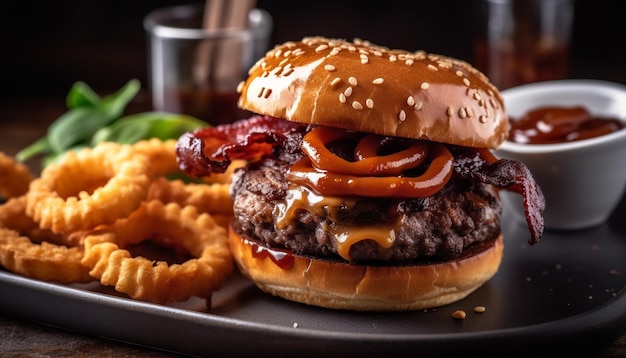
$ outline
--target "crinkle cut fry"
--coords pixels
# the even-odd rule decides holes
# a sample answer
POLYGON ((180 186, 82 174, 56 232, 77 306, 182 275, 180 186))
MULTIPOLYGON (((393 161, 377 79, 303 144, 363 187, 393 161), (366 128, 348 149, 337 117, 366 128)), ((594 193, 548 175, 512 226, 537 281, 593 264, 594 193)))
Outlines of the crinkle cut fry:
POLYGON ((146 197, 152 177, 151 164, 147 157, 134 151, 130 146, 111 143, 101 143, 97 147, 84 149, 77 152, 68 152, 60 162, 51 164, 43 170, 40 177, 32 181, 27 196, 27 212, 43 228, 50 229, 56 233, 65 233, 90 229, 102 224, 109 224, 122 217, 126 217, 137 208, 146 197))
POLYGON ((192 206, 182 207, 175 203, 164 204, 158 200, 146 201, 126 219, 119 220, 113 224, 95 231, 85 237, 85 253, 82 263, 90 268, 90 274, 99 280, 103 285, 114 286, 116 290, 128 294, 131 298, 164 304, 175 301, 183 301, 193 296, 209 298, 213 291, 221 286, 226 278, 232 273, 234 264, 229 250, 225 228, 217 224, 209 214, 199 214, 196 208, 192 206), (180 264, 169 265, 163 261, 152 261, 143 257, 132 257, 126 247, 148 239, 167 244, 174 242, 190 253, 194 257, 180 264))
POLYGON ((22 195, 28 191, 29 185, 34 178, 27 166, 4 153, 0 151, 0 197, 9 198, 16 197, 22 195))

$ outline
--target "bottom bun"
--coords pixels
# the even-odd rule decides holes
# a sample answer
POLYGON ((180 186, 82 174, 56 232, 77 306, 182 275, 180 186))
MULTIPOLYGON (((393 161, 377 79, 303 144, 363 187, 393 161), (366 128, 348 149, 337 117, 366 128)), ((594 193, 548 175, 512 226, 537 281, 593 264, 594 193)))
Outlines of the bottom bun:
POLYGON ((230 229, 230 245, 235 260, 242 274, 250 279, 264 292, 293 301, 326 308, 365 311, 395 311, 418 310, 442 306, 461 300, 477 289, 497 273, 503 254, 503 235, 486 242, 455 260, 438 262, 430 264, 398 266, 367 266, 294 255, 281 250, 269 249, 252 239, 239 235, 230 229))

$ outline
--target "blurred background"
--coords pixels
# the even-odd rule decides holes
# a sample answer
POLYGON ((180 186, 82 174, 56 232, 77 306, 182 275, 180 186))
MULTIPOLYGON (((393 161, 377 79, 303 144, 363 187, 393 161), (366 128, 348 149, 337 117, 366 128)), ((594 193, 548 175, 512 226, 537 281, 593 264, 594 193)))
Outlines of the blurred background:
MULTIPOLYGON (((34 97, 63 98, 73 83, 78 80, 86 82, 101 94, 116 90, 132 78, 138 78, 146 87, 148 78, 146 36, 142 21, 150 11, 161 7, 193 3, 179 0, 76 0, 28 2, 15 0, 4 0, 0 18, 3 47, 0 57, 2 85, 0 99, 0 121, 11 120, 7 107, 18 104, 27 105, 34 97)), ((402 0, 389 0, 373 2, 330 0, 303 1, 257 0, 258 7, 266 10, 274 17, 273 44, 315 35, 352 39, 356 37, 389 47, 411 50, 419 49, 451 56, 472 62, 472 40, 475 29, 475 2, 471 0, 408 1, 402 0)), ((620 0, 576 0, 569 77, 604 79, 626 84, 626 30, 623 24, 623 12, 619 11, 620 0)))

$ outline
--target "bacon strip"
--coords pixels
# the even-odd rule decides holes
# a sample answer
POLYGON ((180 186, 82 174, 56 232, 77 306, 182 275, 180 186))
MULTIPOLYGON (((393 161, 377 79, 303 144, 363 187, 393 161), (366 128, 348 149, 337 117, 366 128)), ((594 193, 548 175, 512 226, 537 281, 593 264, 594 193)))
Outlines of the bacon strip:
POLYGON ((293 153, 300 151, 300 141, 292 138, 292 133, 304 133, 307 125, 267 116, 254 116, 249 119, 241 120, 230 124, 204 128, 182 135, 177 142, 176 151, 180 169, 191 176, 198 177, 206 176, 212 173, 224 173, 233 159, 254 160, 267 155, 278 155, 282 152, 293 153))
POLYGON ((523 196, 523 202, 527 224, 530 230, 531 236, 528 244, 535 245, 543 235, 544 225, 543 212, 545 208, 545 198, 540 188, 535 181, 529 169, 522 163, 517 161, 506 159, 497 159, 488 151, 478 151, 472 156, 470 156, 471 151, 457 148, 455 151, 455 170, 458 175, 475 180, 514 192, 523 196))

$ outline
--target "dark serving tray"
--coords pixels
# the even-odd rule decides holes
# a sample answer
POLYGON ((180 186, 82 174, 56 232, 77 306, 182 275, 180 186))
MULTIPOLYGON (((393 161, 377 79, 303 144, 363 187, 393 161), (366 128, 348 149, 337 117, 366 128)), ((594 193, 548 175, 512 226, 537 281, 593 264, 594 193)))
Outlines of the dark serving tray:
POLYGON ((505 243, 503 264, 495 277, 463 301, 435 309, 414 312, 370 313, 328 310, 290 302, 264 294, 239 274, 235 274, 212 298, 212 308, 207 309, 205 300, 196 299, 165 306, 131 300, 97 284, 63 286, 28 279, 0 270, 0 313, 88 334, 190 355, 243 355, 316 357, 349 356, 362 353, 368 356, 413 353, 422 356, 430 354, 465 354, 470 351, 485 354, 525 355, 529 353, 582 354, 596 351, 626 332, 626 199, 621 204, 607 223, 589 230, 570 232, 548 232, 536 246, 529 246, 527 228, 506 215, 503 220, 505 243), (458 309, 467 311, 465 320, 452 319, 452 312, 458 309), (474 313, 474 306, 485 306, 485 313, 474 313))

